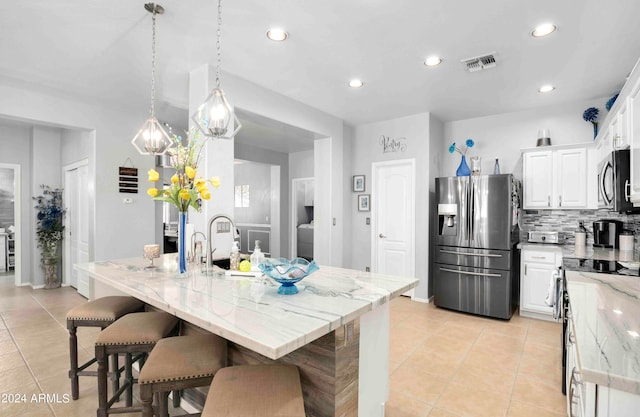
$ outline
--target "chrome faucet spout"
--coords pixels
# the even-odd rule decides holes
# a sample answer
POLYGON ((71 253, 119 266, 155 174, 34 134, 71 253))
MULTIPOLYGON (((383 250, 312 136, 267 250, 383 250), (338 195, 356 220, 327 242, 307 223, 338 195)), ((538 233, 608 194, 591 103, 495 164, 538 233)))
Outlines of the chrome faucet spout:
POLYGON ((215 221, 222 219, 226 219, 230 224, 233 241, 240 236, 233 221, 230 216, 222 214, 217 214, 212 217, 208 222, 207 229, 207 252, 206 250, 207 258, 207 266, 213 266, 213 253, 216 249, 212 247, 212 228, 215 221))

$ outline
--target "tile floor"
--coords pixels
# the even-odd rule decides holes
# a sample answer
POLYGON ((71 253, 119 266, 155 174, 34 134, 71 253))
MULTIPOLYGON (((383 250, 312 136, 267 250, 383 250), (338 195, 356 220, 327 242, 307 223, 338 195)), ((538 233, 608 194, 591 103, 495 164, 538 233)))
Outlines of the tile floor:
MULTIPOLYGON (((565 397, 561 394, 560 325, 515 316, 508 322, 476 317, 435 308, 432 304, 415 303, 404 297, 392 302, 391 311, 390 396, 385 417, 473 417, 524 416, 548 417, 565 415, 565 397)), ((28 287, 13 287, 13 277, 0 274, 0 417, 89 417, 95 415, 97 390, 93 378, 85 377, 80 379, 80 397, 78 401, 68 400, 70 393, 68 375, 68 338, 65 319, 67 310, 85 300, 71 288, 51 290, 33 290, 28 287)), ((83 328, 78 331, 81 360, 90 357, 98 330, 83 328)), ((120 414, 125 417, 140 414, 120 414)))

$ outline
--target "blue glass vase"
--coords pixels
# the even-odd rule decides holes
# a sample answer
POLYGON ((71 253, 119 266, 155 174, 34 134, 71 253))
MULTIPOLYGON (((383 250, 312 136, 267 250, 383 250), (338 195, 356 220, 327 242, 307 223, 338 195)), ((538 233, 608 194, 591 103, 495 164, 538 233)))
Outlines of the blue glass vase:
POLYGON ((187 212, 179 211, 178 237, 178 255, 179 269, 179 273, 182 274, 186 273, 187 268, 186 267, 186 224, 187 212))
POLYGON ((461 162, 456 172, 457 177, 458 176, 470 176, 471 172, 469 166, 467 165, 465 155, 462 155, 461 162))

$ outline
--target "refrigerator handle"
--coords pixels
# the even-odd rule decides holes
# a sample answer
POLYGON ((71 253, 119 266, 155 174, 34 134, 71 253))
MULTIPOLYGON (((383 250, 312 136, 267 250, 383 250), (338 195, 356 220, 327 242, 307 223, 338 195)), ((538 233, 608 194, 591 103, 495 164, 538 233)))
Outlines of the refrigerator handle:
POLYGON ((488 273, 484 273, 472 272, 457 270, 446 268, 440 267, 439 269, 442 271, 448 272, 465 275, 478 276, 497 277, 501 277, 501 275, 500 274, 488 273))
POLYGON ((475 220, 474 216, 475 212, 475 197, 474 186, 470 177, 469 184, 470 191, 469 208, 469 240, 472 241, 474 240, 474 224, 475 220))
POLYGON ((448 250, 440 249, 440 252, 443 253, 458 255, 474 256, 479 257, 502 257, 502 254, 493 254, 481 253, 461 252, 448 250))

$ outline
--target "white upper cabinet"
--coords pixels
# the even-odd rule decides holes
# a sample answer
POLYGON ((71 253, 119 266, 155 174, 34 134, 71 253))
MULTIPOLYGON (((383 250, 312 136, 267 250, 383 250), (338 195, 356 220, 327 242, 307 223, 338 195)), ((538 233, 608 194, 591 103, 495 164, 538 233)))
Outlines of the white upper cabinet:
POLYGON ((591 169, 594 151, 586 146, 556 147, 552 150, 539 151, 535 150, 525 150, 523 157, 523 171, 524 209, 573 209, 596 208, 595 191, 591 194, 590 189, 595 187, 595 179, 590 177, 595 175, 595 165, 591 169))
POLYGON ((529 152, 524 154, 523 167, 524 173, 523 177, 524 201, 524 208, 551 208, 553 188, 553 178, 552 174, 553 160, 553 155, 551 151, 539 151, 537 152, 529 152))
POLYGON ((557 183, 556 191, 555 195, 557 208, 587 208, 587 148, 578 148, 576 149, 564 149, 556 151, 556 168, 554 172, 557 183))
POLYGON ((640 206, 640 59, 633 69, 619 95, 602 125, 602 130, 596 139, 597 153, 597 161, 601 161, 610 152, 615 149, 630 149, 630 182, 625 191, 630 194, 630 199, 636 206, 640 206))

